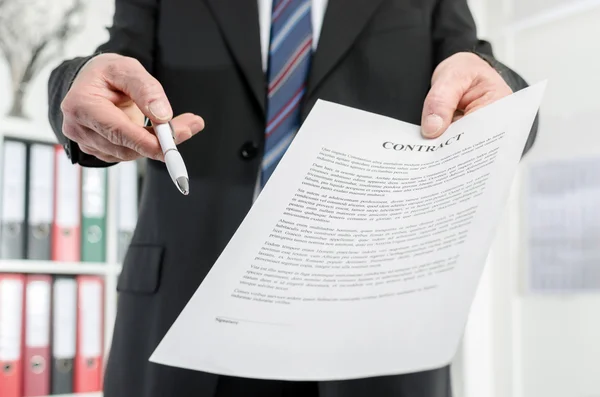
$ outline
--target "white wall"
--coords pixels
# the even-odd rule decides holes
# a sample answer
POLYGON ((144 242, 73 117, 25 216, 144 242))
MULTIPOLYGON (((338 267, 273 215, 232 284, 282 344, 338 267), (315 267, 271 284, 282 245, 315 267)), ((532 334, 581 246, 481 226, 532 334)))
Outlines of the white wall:
POLYGON ((532 164, 555 159, 574 159, 584 156, 600 156, 600 127, 597 121, 600 114, 600 0, 485 0, 481 20, 485 21, 485 34, 493 43, 497 56, 532 83, 547 79, 549 83, 542 109, 539 136, 535 146, 522 163, 506 213, 505 221, 499 230, 466 333, 462 360, 464 364, 464 385, 461 397, 600 397, 600 294, 574 294, 559 296, 539 296, 528 292, 526 282, 528 263, 526 214, 522 206, 527 185, 527 171, 532 164))
MULTIPOLYGON (((530 163, 562 158, 569 158, 593 155, 600 157, 600 128, 596 121, 600 113, 600 43, 600 1, 589 2, 590 7, 569 15, 570 7, 577 7, 577 2, 571 3, 556 15, 557 19, 517 31, 514 36, 514 63, 531 79, 549 78, 549 85, 541 136, 536 149, 529 160, 530 163)), ((521 362, 520 396, 569 397, 587 397, 600 396, 600 294, 556 297, 542 297, 523 294, 518 295, 520 305, 519 324, 521 347, 518 358, 521 362)), ((527 258, 526 246, 521 244, 520 270, 522 275, 527 258)), ((526 236, 522 227, 521 235, 526 236)))

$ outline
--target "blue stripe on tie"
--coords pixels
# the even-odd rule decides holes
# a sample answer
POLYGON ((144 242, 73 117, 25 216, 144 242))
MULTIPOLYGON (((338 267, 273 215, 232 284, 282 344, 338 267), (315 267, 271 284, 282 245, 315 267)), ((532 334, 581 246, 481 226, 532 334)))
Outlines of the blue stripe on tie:
POLYGON ((264 185, 270 177, 288 148, 294 137, 295 129, 287 134, 287 140, 281 142, 281 146, 274 149, 275 154, 271 157, 264 157, 267 159, 268 163, 263 162, 262 166, 261 185, 264 186, 264 185))
MULTIPOLYGON (((294 44, 298 44, 308 36, 312 37, 311 31, 312 29, 312 20, 310 14, 308 13, 299 20, 296 23, 287 33, 284 41, 285 45, 280 45, 274 50, 270 47, 269 49, 270 65, 276 70, 280 69, 294 52, 295 48, 294 44)), ((273 31, 273 35, 276 35, 279 31, 275 29, 273 31)))
POLYGON ((271 97, 288 81, 291 75, 298 69, 302 70, 302 63, 310 56, 312 44, 312 37, 307 36, 294 51, 287 62, 283 65, 278 73, 274 75, 272 80, 269 84, 268 96, 271 97))
POLYGON ((275 116, 269 123, 267 127, 266 134, 270 134, 277 125, 280 124, 283 119, 289 116, 291 109, 297 106, 299 102, 304 95, 305 89, 300 90, 302 91, 296 93, 292 98, 290 102, 277 114, 275 116))
POLYGON ((282 139, 274 145, 268 153, 264 158, 262 164, 264 168, 268 168, 272 166, 274 162, 278 160, 284 153, 289 145, 292 141, 295 135, 296 129, 297 128, 293 128, 293 131, 288 131, 282 139))
MULTIPOLYGON (((274 103, 272 105, 267 113, 269 122, 272 120, 285 109, 303 86, 302 84, 306 82, 305 72, 299 69, 293 72, 283 86, 269 98, 269 103, 274 103)), ((268 130, 264 133, 270 133, 274 126, 269 123, 267 126, 268 130)), ((302 66, 307 65, 309 61, 307 59, 303 61, 302 66)))
POLYGON ((273 54, 280 46, 296 25, 303 17, 308 15, 311 8, 310 6, 310 2, 306 1, 303 5, 296 10, 286 21, 285 25, 280 28, 277 33, 274 37, 271 42, 270 49, 270 53, 273 54))
POLYGON ((271 106, 268 113, 268 120, 270 120, 298 91, 306 82, 306 76, 310 60, 310 56, 305 56, 301 61, 282 83, 275 92, 274 90, 271 95, 268 95, 268 101, 271 106))
MULTIPOLYGON (((302 43, 309 37, 304 31, 307 27, 305 26, 298 26, 298 31, 292 33, 290 39, 290 45, 286 44, 286 48, 280 47, 276 54, 272 55, 271 59, 269 79, 269 84, 271 84, 277 75, 281 72, 294 56, 302 43), (291 43, 292 39, 295 45, 294 47, 291 43)), ((308 49, 309 58, 312 58, 312 36, 311 38, 311 44, 308 49)))
POLYGON ((295 117, 288 117, 280 124, 278 128, 274 130, 268 138, 265 143, 265 153, 267 153, 282 139, 292 130, 297 129, 299 124, 299 120, 295 117))
POLYGON ((284 15, 285 11, 288 10, 288 6, 292 3, 292 0, 281 0, 274 4, 272 15, 272 23, 276 23, 278 19, 284 15))

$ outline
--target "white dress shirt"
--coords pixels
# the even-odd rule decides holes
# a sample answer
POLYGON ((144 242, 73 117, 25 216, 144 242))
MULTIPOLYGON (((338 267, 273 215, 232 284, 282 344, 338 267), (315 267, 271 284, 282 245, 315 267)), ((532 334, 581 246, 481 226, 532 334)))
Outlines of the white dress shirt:
MULTIPOLYGON (((266 71, 268 60, 268 50, 270 39, 271 22, 272 4, 273 0, 258 0, 259 20, 260 28, 262 60, 263 71, 266 71)), ((319 38, 327 4, 327 0, 312 0, 311 15, 312 19, 313 39, 313 50, 316 49, 317 43, 319 38)))

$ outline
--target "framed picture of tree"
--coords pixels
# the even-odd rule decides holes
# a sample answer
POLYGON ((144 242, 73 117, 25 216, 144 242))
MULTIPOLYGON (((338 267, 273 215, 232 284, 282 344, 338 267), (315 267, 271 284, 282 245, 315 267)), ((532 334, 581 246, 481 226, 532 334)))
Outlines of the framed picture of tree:
POLYGON ((81 32, 85 24, 83 14, 88 0, 0 0, 0 56, 6 64, 10 75, 9 82, 11 87, 2 87, 4 94, 8 89, 11 100, 6 116, 14 118, 29 119, 25 105, 25 99, 31 84, 45 66, 63 55, 65 46, 72 37, 81 32))

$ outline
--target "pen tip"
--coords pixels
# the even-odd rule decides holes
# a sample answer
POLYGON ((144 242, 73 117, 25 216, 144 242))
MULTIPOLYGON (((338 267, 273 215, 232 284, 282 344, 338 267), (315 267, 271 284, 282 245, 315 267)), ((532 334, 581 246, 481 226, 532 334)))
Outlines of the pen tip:
POLYGON ((189 182, 188 178, 184 177, 179 177, 176 179, 177 185, 182 194, 187 195, 189 194, 189 182))

